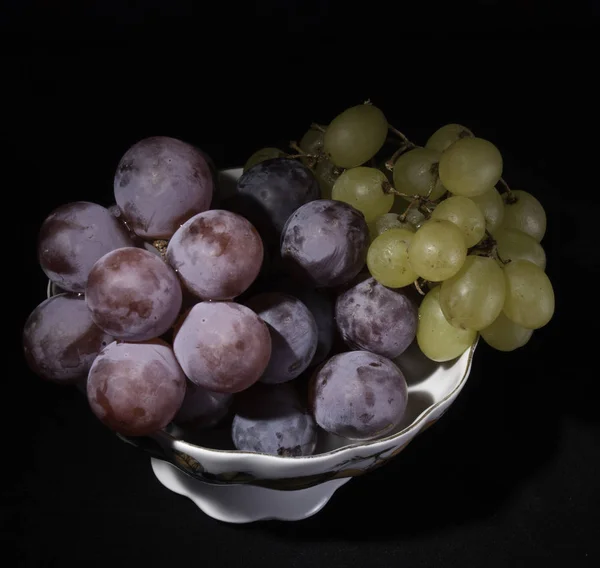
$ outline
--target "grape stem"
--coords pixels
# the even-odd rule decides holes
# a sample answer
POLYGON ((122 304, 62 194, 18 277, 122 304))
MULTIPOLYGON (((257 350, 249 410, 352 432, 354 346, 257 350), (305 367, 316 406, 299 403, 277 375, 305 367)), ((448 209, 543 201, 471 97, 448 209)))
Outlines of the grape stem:
POLYGON ((400 155, 404 153, 410 146, 405 143, 403 143, 385 163, 385 167, 390 171, 393 171, 394 166, 400 155))
POLYGON ((292 159, 303 158, 307 158, 317 160, 318 156, 310 154, 300 153, 298 154, 286 154, 286 158, 292 159))
POLYGON ((399 145, 404 145, 404 143, 395 136, 387 136, 385 142, 385 143, 390 144, 399 145))
POLYGON ((497 249, 497 245, 495 244, 494 243, 492 250, 492 254, 504 265, 508 265, 511 261, 510 259, 506 260, 503 259, 500 255, 497 249))
POLYGON ((419 209, 425 211, 425 217, 426 221, 431 215, 433 211, 433 210, 428 207, 428 206, 424 204, 420 204, 419 209))
MULTIPOLYGON (((436 162, 431 165, 430 169, 431 177, 429 188, 427 193, 425 197, 429 200, 430 197, 439 179, 439 163, 436 162)), ((431 214, 431 211, 428 212, 431 214)))
POLYGON ((286 155, 287 158, 294 159, 299 158, 303 158, 303 157, 308 159, 308 166, 312 169, 319 160, 321 155, 309 154, 303 151, 299 146, 296 141, 290 141, 288 145, 298 153, 296 154, 292 154, 286 155))
POLYGON ((423 196, 416 195, 412 195, 397 191, 389 182, 385 181, 382 184, 382 190, 386 193, 391 193, 398 196, 410 199, 417 200, 421 200, 425 203, 429 205, 435 205, 435 202, 432 201, 423 196))
POLYGON ((407 147, 412 149, 413 148, 417 146, 412 142, 401 132, 390 124, 388 122, 388 126, 389 130, 401 138, 404 143, 407 147))
POLYGON ((506 200, 507 204, 511 204, 516 203, 517 199, 512 192, 507 182, 501 177, 499 181, 500 184, 502 185, 502 189, 501 193, 506 194, 506 200))
POLYGON ((491 257, 495 257, 498 261, 504 265, 510 263, 510 260, 504 260, 500 255, 497 248, 497 242, 488 230, 486 228, 485 233, 485 238, 481 242, 474 246, 469 249, 469 253, 472 252, 482 252, 486 256, 491 257))
POLYGON ((290 141, 289 143, 289 147, 293 149, 297 152, 302 155, 306 155, 306 153, 301 149, 296 141, 290 141))
POLYGON ((400 222, 405 222, 407 215, 412 208, 419 202, 419 198, 414 198, 409 204, 399 218, 400 222))
MULTIPOLYGON (((419 283, 419 279, 416 279, 414 282, 415 287, 419 293, 420 295, 425 296, 426 294, 422 289, 420 284, 419 283)), ((422 284, 426 283, 424 279, 422 284)))
POLYGON ((510 260, 504 260, 500 255, 497 248, 497 242, 488 230, 486 228, 485 232, 486 236, 489 241, 491 245, 491 252, 490 250, 491 255, 496 257, 503 265, 510 263, 510 260))
POLYGON ((313 129, 314 129, 324 133, 326 131, 326 127, 317 123, 312 122, 310 128, 313 129))
POLYGON ((421 212, 428 220, 432 212, 431 206, 435 207, 436 203, 424 196, 407 194, 397 191, 389 182, 385 181, 382 184, 382 188, 383 192, 388 194, 391 193, 410 200, 409 204, 403 213, 399 217, 400 221, 404 222, 409 211, 416 205, 421 212))

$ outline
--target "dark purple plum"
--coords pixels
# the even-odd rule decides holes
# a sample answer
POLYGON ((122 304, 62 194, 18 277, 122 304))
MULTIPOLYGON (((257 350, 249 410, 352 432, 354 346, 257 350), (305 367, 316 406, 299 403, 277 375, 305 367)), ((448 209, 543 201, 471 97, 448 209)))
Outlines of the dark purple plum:
POLYGON ((306 456, 314 452, 317 439, 317 429, 313 418, 303 405, 295 389, 289 384, 267 385, 259 383, 236 397, 235 404, 236 411, 232 425, 232 436, 235 447, 239 450, 289 457, 306 456))
POLYGON ((313 358, 309 366, 313 366, 323 362, 331 350, 334 340, 335 331, 334 312, 334 304, 327 294, 320 290, 316 290, 306 286, 290 278, 287 278, 277 282, 273 286, 274 290, 288 294, 297 298, 307 307, 314 317, 318 330, 317 347, 313 358))
POLYGON ((268 328, 261 318, 249 308, 233 302, 201 302, 192 307, 183 321, 178 327, 174 340, 174 352, 187 377, 195 384, 213 392, 234 393, 247 389, 259 379, 267 367, 271 354, 271 339, 268 328))
POLYGON ((110 429, 127 436, 142 436, 151 434, 165 427, 174 417, 183 402, 186 388, 186 379, 171 349, 166 343, 158 340, 142 343, 113 342, 100 353, 92 365, 87 379, 87 395, 90 406, 95 415, 110 429))
POLYGON ((99 328, 94 322, 83 298, 71 293, 63 293, 49 298, 36 307, 26 321, 23 333, 23 346, 26 359, 32 370, 42 378, 59 383, 74 383, 86 376, 95 358, 104 347, 113 341, 112 337, 99 328))
POLYGON ((255 228, 248 220, 232 212, 221 210, 212 210, 199 214, 188 220, 173 236, 169 243, 166 256, 169 263, 178 273, 187 289, 201 299, 220 300, 230 300, 243 293, 256 279, 261 269, 264 254, 262 240, 255 228))
POLYGON ((257 228, 267 243, 279 242, 279 237, 287 220, 294 211, 304 204, 320 198, 320 191, 318 183, 311 170, 295 159, 283 158, 275 158, 261 162, 247 170, 239 179, 235 191, 227 203, 227 207, 249 219, 257 228))
POLYGON ((416 305, 410 297, 400 289, 394 290, 385 287, 372 278, 368 278, 339 295, 335 307, 335 319, 342 338, 351 348, 369 351, 392 359, 404 352, 415 338, 418 318, 416 305))
POLYGON ((141 237, 148 240, 157 239, 169 239, 182 224, 195 215, 208 209, 213 196, 214 182, 210 165, 203 152, 183 141, 168 137, 157 136, 141 140, 128 149, 119 162, 114 181, 114 193, 116 202, 132 230, 141 237))
POLYGON ((399 368, 387 358, 364 351, 353 351, 333 356, 319 369, 311 381, 309 397, 309 402, 317 424, 326 431, 352 440, 367 440, 382 436, 392 431, 400 422, 406 410, 408 396, 406 380, 399 368))
POLYGON ((126 228, 105 208, 94 203, 81 201, 67 204, 55 209, 44 221, 39 232, 38 247, 38 259, 42 269, 49 279, 66 291, 84 292, 89 273, 96 261, 105 254, 115 249, 135 246, 126 228))
POLYGON ((315 354, 318 340, 318 330, 314 317, 306 306, 298 299, 292 296, 276 292, 259 294, 249 299, 245 304, 266 322, 270 334, 272 348, 269 363, 260 380, 266 383, 282 383, 293 379, 300 375, 310 364, 315 354))
POLYGON ((233 399, 233 394, 213 392, 196 385, 188 380, 186 387, 186 394, 182 405, 175 417, 174 422, 183 427, 204 428, 210 428, 218 424, 227 414, 233 399))
POLYGON ((176 274, 159 256, 139 248, 122 248, 106 254, 95 264, 90 273, 85 294, 88 307, 96 324, 108 333, 119 339, 134 341, 142 341, 161 336, 172 326, 178 316, 182 303, 182 293, 180 284, 176 274))
POLYGON ((290 217, 284 229, 281 244, 281 256, 290 273, 307 281, 317 287, 332 287, 339 286, 355 277, 364 266, 369 244, 369 232, 363 215, 353 207, 343 202, 330 200, 318 200, 303 205, 290 217))

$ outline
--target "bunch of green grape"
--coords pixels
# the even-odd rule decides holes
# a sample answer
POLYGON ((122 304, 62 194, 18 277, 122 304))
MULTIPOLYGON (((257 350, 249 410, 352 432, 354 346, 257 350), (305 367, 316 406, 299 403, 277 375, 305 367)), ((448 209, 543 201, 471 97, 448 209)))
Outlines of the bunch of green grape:
MULTIPOLYGON (((545 272, 545 254, 540 242, 546 230, 546 215, 540 203, 527 192, 509 190, 502 196, 495 187, 501 182, 503 165, 502 156, 494 144, 477 136, 461 125, 449 124, 436 131, 423 147, 413 147, 398 156, 393 165, 393 188, 373 169, 347 160, 353 165, 341 174, 331 190, 333 198, 348 202, 362 211, 371 229, 372 242, 367 257, 367 265, 372 276, 386 287, 399 288, 415 283, 428 290, 420 307, 417 340, 422 351, 434 361, 446 361, 456 357, 472 344, 478 332, 493 348, 508 352, 526 344, 534 330, 547 325, 554 313, 554 295, 552 286, 545 272)), ((331 140, 330 159, 344 161, 340 151, 331 140)))
POLYGON ((381 284, 390 288, 402 288, 414 284, 425 297, 420 305, 417 339, 420 348, 427 357, 438 362, 454 359, 472 345, 479 333, 490 346, 502 351, 511 351, 527 344, 534 330, 547 325, 554 313, 554 291, 545 270, 546 256, 540 243, 546 230, 546 214, 538 199, 523 190, 511 191, 502 179, 503 161, 500 152, 492 142, 475 136, 468 128, 458 124, 448 124, 434 132, 423 147, 417 146, 389 125, 382 111, 370 102, 344 110, 325 127, 313 126, 300 141, 298 150, 308 156, 302 161, 311 168, 321 187, 321 197, 346 202, 360 211, 369 225, 371 242, 367 257, 368 272, 381 284), (391 133, 398 135, 401 146, 390 160, 381 160, 381 153, 391 133))

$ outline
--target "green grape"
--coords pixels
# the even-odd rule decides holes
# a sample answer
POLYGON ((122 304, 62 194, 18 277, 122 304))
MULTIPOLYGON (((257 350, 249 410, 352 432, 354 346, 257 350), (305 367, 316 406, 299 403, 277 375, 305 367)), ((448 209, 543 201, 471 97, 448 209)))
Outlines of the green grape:
POLYGON ((496 184, 501 178, 503 165, 502 156, 496 147, 489 141, 474 137, 460 139, 447 148, 441 155, 439 163, 439 175, 442 183, 452 194, 470 197, 483 194, 496 184))
POLYGON ((475 136, 470 130, 459 124, 448 124, 443 126, 433 133, 426 143, 425 147, 442 153, 445 150, 456 141, 462 138, 475 136))
POLYGON ((517 229, 532 236, 536 241, 540 242, 545 234, 546 228, 546 214, 543 207, 535 197, 525 191, 517 190, 511 191, 513 202, 508 194, 504 194, 505 210, 503 228, 517 229))
POLYGON ((322 159, 318 161, 315 169, 314 174, 319 184, 321 191, 321 199, 331 199, 333 186, 340 175, 338 169, 328 160, 322 159))
POLYGON ((367 266, 372 276, 382 285, 391 288, 400 288, 410 284, 416 280, 417 275, 412 269, 408 260, 408 248, 414 235, 412 231, 402 228, 391 228, 379 236, 372 242, 367 255, 367 266))
POLYGON ((424 297, 418 311, 419 317, 416 336, 418 345, 425 356, 436 362, 445 362, 456 358, 472 345, 475 340, 477 332, 473 330, 455 328, 447 321, 440 306, 440 286, 436 286, 424 297))
POLYGON ((504 202, 501 195, 496 188, 492 188, 482 194, 477 196, 473 196, 469 198, 479 207, 483 214, 485 219, 487 231, 493 235, 497 229, 501 226, 504 218, 504 202))
POLYGON ((367 167, 356 167, 344 171, 335 182, 332 191, 332 199, 350 204, 363 214, 368 224, 378 217, 388 212, 394 203, 394 194, 386 193, 383 188, 390 185, 382 171, 375 168, 367 167))
POLYGON ((408 230, 413 233, 417 230, 411 223, 405 221, 401 221, 399 215, 395 213, 387 213, 376 218, 375 220, 368 224, 371 236, 371 240, 373 240, 378 236, 387 231, 394 228, 400 228, 408 230))
POLYGON ((409 260, 412 268, 418 275, 427 280, 436 282, 445 280, 456 274, 462 266, 466 258, 467 250, 462 232, 458 227, 449 221, 431 219, 424 222, 416 232, 408 249, 409 260))
POLYGON ((327 128, 324 137, 324 150, 330 157, 331 162, 340 168, 353 168, 366 162, 380 150, 386 140, 388 129, 388 122, 380 109, 370 104, 364 104, 347 109, 336 117, 327 128))
POLYGON ((543 270, 536 265, 526 260, 516 260, 506 265, 504 271, 507 286, 506 291, 506 297, 503 309, 505 315, 513 322, 528 329, 539 329, 548 323, 552 317, 555 307, 555 299, 552 285, 548 277, 543 270))
POLYGON ((411 207, 408 211, 405 217, 405 221, 411 224, 417 229, 422 225, 425 220, 425 217, 417 207, 411 207))
POLYGON ((465 239, 465 243, 468 248, 473 246, 480 242, 485 234, 485 220, 483 214, 477 205, 468 198, 460 196, 454 196, 448 198, 437 205, 431 216, 432 219, 438 219, 450 221, 456 225, 462 232, 465 239))
POLYGON ((490 325, 501 313, 505 299, 506 287, 504 275, 502 270, 494 259, 488 257, 469 255, 458 273, 442 283, 440 291, 440 305, 447 320, 451 325, 464 329, 480 330, 490 325))
POLYGON ((323 145, 323 132, 312 128, 307 131, 299 142, 299 146, 303 152, 308 154, 315 155, 319 153, 322 149, 323 145))
POLYGON ((479 332, 486 343, 495 349, 506 352, 514 350, 525 345, 529 340, 533 334, 533 330, 524 328, 508 319, 504 313, 500 313, 494 322, 489 326, 479 332))
POLYGON ((270 159, 281 157, 286 155, 284 152, 277 148, 270 147, 266 147, 258 150, 250 156, 244 166, 243 171, 246 171, 252 167, 263 161, 270 159))
POLYGON ((545 252, 541 245, 531 236, 521 231, 514 229, 500 228, 494 235, 497 245, 497 250, 500 257, 503 261, 526 260, 535 264, 544 271, 546 264, 546 257, 545 252))
POLYGON ((436 151, 426 148, 416 148, 401 155, 394 164, 393 177, 395 189, 406 194, 413 195, 428 196, 431 185, 435 180, 435 184, 429 198, 434 201, 440 198, 446 191, 446 189, 437 175, 437 169, 440 158, 440 153, 436 151))

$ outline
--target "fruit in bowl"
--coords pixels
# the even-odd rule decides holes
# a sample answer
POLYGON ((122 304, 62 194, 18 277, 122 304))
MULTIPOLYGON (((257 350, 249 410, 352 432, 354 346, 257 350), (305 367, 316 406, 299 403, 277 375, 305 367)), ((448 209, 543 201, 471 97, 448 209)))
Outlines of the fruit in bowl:
POLYGON ((555 310, 552 286, 544 271, 546 259, 541 243, 547 220, 541 204, 526 192, 511 191, 502 179, 502 158, 494 145, 459 125, 448 125, 432 135, 430 147, 419 148, 393 127, 382 129, 383 112, 366 103, 339 114, 328 127, 312 126, 292 152, 270 148, 255 152, 245 167, 214 173, 204 153, 184 142, 160 136, 140 141, 126 152, 117 167, 114 190, 116 205, 109 209, 86 202, 65 205, 51 213, 40 229, 39 262, 52 283, 50 297, 34 309, 23 330, 23 348, 31 368, 45 380, 82 386, 93 414, 121 438, 153 454, 157 473, 165 462, 198 480, 218 485, 241 485, 290 490, 310 488, 359 475, 388 461, 450 407, 466 381, 479 335, 492 346, 503 351, 524 347, 534 330, 547 324, 555 310), (385 142, 387 130, 397 141, 392 156, 385 142), (214 192, 231 189, 215 201, 214 192))

